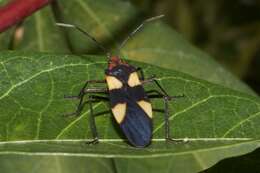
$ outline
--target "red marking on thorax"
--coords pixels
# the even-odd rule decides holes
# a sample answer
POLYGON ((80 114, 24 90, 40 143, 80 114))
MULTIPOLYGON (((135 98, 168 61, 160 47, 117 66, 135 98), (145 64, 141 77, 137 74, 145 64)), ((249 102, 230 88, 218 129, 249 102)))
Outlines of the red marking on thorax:
POLYGON ((108 69, 111 70, 116 66, 124 64, 126 65, 127 63, 122 60, 119 56, 111 56, 108 62, 108 69))

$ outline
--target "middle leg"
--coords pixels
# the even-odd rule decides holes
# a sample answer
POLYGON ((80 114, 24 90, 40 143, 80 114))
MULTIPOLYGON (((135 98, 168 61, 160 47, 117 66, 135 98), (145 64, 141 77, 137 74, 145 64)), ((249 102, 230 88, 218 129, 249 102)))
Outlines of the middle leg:
POLYGON ((74 113, 67 114, 67 116, 73 115, 78 116, 84 106, 83 100, 85 95, 85 94, 98 93, 105 93, 106 95, 107 91, 105 88, 92 88, 92 90, 87 89, 88 84, 103 83, 105 83, 105 80, 89 80, 87 81, 86 81, 84 85, 80 91, 78 95, 74 96, 64 96, 64 98, 69 99, 78 99, 80 100, 78 105, 77 107, 77 111, 74 113))
POLYGON ((72 97, 72 96, 66 99, 80 99, 80 101, 75 112, 65 114, 64 116, 78 116, 81 112, 86 104, 90 102, 95 103, 93 102, 107 101, 109 100, 108 97, 104 96, 94 95, 92 95, 96 93, 93 92, 85 92, 84 94, 81 98, 76 97, 78 96, 72 97), (83 101, 83 98, 85 94, 86 96, 86 94, 90 94, 92 96, 87 98, 89 99, 87 101, 83 101))
POLYGON ((136 70, 141 72, 140 77, 141 80, 143 85, 149 83, 154 83, 158 87, 160 91, 156 90, 152 90, 147 92, 149 95, 147 96, 151 99, 159 98, 164 100, 164 113, 165 131, 165 138, 167 141, 182 142, 183 140, 172 138, 170 134, 170 129, 169 112, 169 101, 173 99, 180 98, 184 97, 184 95, 172 96, 169 95, 160 84, 156 79, 154 75, 151 77, 147 79, 144 78, 144 74, 142 69, 140 68, 139 68, 136 70))

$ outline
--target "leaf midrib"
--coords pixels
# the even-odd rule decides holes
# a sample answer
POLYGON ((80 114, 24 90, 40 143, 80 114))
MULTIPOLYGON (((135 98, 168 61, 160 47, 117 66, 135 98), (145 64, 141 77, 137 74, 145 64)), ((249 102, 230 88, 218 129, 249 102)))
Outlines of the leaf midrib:
MULTIPOLYGON (((247 142, 243 142, 232 144, 227 144, 223 146, 214 147, 208 148, 197 149, 186 151, 177 152, 173 153, 153 154, 149 153, 150 154, 129 155, 115 154, 104 154, 84 153, 80 153, 52 152, 31 152, 11 151, 0 151, 0 155, 4 155, 11 154, 39 156, 39 155, 44 156, 51 156, 49 155, 58 156, 71 156, 86 157, 90 157, 109 158, 137 158, 135 159, 142 158, 154 158, 161 157, 178 156, 182 156, 187 154, 191 154, 205 152, 213 151, 218 150, 224 150, 230 148, 238 147, 242 145, 248 145, 253 144, 256 146, 250 150, 252 150, 259 147, 260 143, 259 145, 260 140, 252 140, 247 142)), ((111 144, 107 142, 106 144, 111 144)))

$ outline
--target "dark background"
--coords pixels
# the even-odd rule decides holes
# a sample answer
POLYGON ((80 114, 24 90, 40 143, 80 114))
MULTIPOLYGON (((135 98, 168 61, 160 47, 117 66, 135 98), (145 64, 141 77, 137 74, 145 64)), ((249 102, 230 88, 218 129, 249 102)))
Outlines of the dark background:
POLYGON ((183 35, 187 39, 195 45, 199 47, 206 52, 212 55, 216 60, 222 64, 234 74, 251 86, 259 95, 260 93, 260 30, 260 0, 132 0, 133 3, 140 9, 149 16, 162 14, 166 14, 166 22, 183 35))

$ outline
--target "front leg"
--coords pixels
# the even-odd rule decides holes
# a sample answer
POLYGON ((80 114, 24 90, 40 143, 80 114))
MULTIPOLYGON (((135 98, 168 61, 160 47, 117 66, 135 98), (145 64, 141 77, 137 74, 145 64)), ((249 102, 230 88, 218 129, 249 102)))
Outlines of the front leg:
POLYGON ((145 84, 152 83, 152 81, 155 85, 156 83, 156 85, 159 89, 162 95, 163 94, 165 97, 166 95, 169 99, 170 97, 166 91, 160 84, 156 79, 155 75, 153 75, 153 76, 147 79, 142 81, 143 86, 145 84))
POLYGON ((83 102, 82 100, 80 103, 79 103, 75 112, 65 114, 64 116, 78 116, 81 112, 87 103, 91 102, 92 103, 103 101, 108 101, 109 99, 108 97, 93 95, 91 95, 91 99, 90 100, 88 96, 88 100, 83 102))
POLYGON ((88 80, 88 82, 87 80, 81 89, 78 95, 77 96, 63 96, 66 98, 76 98, 77 97, 79 100, 85 93, 85 91, 88 85, 89 84, 102 83, 106 83, 106 81, 104 80, 88 80))
MULTIPOLYGON (((75 99, 73 98, 80 99, 79 104, 78 104, 76 112, 75 112, 68 114, 65 115, 69 116, 74 115, 78 116, 83 108, 84 107, 83 100, 85 94, 97 93, 97 92, 91 91, 85 91, 88 85, 88 84, 93 83, 105 83, 105 80, 88 80, 84 85, 77 96, 64 96, 64 98, 71 99, 75 99)), ((93 88, 91 89, 98 90, 98 92, 104 92, 105 94, 107 91, 107 89, 103 88, 105 89, 97 88, 93 88)))

